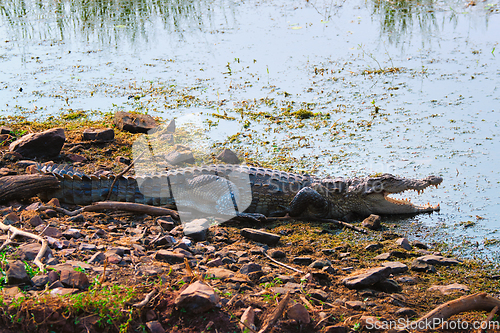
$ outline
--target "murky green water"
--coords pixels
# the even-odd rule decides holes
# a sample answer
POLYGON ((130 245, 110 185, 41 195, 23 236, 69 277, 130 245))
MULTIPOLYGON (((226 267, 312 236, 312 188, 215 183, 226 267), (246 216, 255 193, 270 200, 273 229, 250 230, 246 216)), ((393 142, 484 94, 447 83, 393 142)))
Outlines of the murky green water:
POLYGON ((0 116, 19 115, 35 118, 81 109, 93 113, 135 110, 172 119, 196 121, 208 130, 215 141, 261 159, 293 168, 340 176, 364 175, 376 172, 387 172, 412 177, 439 174, 446 180, 441 188, 424 193, 425 201, 441 202, 442 212, 397 221, 403 230, 411 231, 414 238, 435 232, 432 240, 445 239, 465 248, 471 254, 498 258, 500 191, 499 153, 500 41, 500 4, 496 1, 479 2, 474 6, 461 1, 280 1, 62 1, 0 1, 0 116), (310 111, 311 119, 300 119, 310 111))

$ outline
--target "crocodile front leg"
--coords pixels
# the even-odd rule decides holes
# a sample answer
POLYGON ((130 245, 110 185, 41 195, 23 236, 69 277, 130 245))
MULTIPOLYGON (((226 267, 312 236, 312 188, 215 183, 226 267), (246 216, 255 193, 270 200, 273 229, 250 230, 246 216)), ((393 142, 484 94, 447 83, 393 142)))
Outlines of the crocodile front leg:
POLYGON ((308 210, 312 212, 315 217, 328 217, 328 201, 321 195, 315 190, 310 187, 304 187, 296 194, 289 206, 289 216, 296 217, 301 215, 308 210))

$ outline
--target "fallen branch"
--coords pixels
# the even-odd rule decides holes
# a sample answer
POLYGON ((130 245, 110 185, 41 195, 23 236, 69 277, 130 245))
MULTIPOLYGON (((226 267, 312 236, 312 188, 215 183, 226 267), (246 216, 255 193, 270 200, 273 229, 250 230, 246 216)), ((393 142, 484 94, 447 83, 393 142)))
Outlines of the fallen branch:
POLYGON ((408 325, 408 327, 420 327, 432 322, 437 322, 441 323, 448 318, 462 312, 478 310, 490 311, 496 307, 500 307, 500 300, 487 295, 486 293, 476 293, 476 294, 464 296, 454 300, 450 301, 439 306, 422 317, 408 325))
POLYGON ((272 258, 265 252, 263 252, 266 257, 274 263, 281 265, 281 266, 294 271, 299 273, 303 274, 304 272, 300 270, 295 268, 282 263, 272 258))
POLYGON ((258 333, 263 333, 270 329, 282 315, 287 305, 290 298, 290 292, 287 292, 285 296, 278 304, 276 308, 266 319, 265 323, 262 328, 258 333))
MULTIPOLYGON (((498 305, 493 308, 493 309, 489 314, 485 320, 486 323, 489 323, 493 318, 496 314, 499 308, 499 306, 498 305)), ((481 328, 479 331, 479 333, 485 333, 487 332, 485 328, 481 328)), ((487 325, 486 326, 487 328, 487 325)))
POLYGON ((81 208, 74 211, 70 211, 60 207, 45 206, 41 206, 37 209, 41 210, 52 209, 63 214, 70 216, 74 216, 79 214, 83 212, 95 212, 105 210, 119 210, 132 212, 146 214, 154 216, 169 215, 176 220, 180 219, 179 218, 177 211, 161 207, 152 206, 136 203, 125 202, 107 201, 101 202, 96 202, 91 205, 85 206, 81 208))
POLYGON ((150 301, 153 296, 158 292, 157 288, 153 288, 153 290, 145 296, 144 300, 143 300, 140 302, 136 303, 131 306, 135 307, 143 307, 147 305, 150 301))
POLYGON ((37 255, 34 260, 34 262, 39 268, 42 273, 44 270, 44 266, 42 262, 41 263, 41 258, 45 255, 48 245, 47 241, 43 238, 39 236, 19 229, 15 227, 8 225, 3 224, 5 223, 0 222, 0 229, 7 233, 8 237, 6 241, 0 247, 0 252, 9 244, 13 243, 12 239, 16 237, 16 236, 20 236, 35 239, 41 243, 41 247, 37 255))
POLYGON ((42 192, 58 189, 59 185, 59 182, 55 176, 47 174, 26 174, 28 175, 5 176, 0 178, 0 202, 19 199, 28 199, 42 192))

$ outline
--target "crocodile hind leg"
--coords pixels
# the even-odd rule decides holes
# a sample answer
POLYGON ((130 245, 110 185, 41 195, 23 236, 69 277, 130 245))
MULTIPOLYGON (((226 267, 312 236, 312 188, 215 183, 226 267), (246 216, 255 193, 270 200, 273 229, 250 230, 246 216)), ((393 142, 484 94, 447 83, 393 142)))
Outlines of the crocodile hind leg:
POLYGON ((304 187, 297 193, 291 202, 289 206, 289 215, 293 217, 297 217, 308 211, 308 210, 312 212, 315 217, 326 217, 328 214, 328 204, 327 200, 316 191, 310 187, 304 187))

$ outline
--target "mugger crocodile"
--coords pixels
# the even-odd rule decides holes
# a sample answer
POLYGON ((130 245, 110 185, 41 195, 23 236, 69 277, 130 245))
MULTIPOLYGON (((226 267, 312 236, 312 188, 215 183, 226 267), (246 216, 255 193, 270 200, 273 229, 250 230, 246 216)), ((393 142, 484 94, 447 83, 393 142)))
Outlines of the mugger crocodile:
MULTIPOLYGON (((322 178, 305 174, 296 174, 258 167, 220 164, 207 166, 181 168, 150 176, 134 177, 123 176, 117 179, 110 196, 110 200, 139 203, 176 208, 186 207, 206 215, 214 213, 231 215, 230 210, 239 214, 262 214, 266 216, 281 216, 287 213, 292 217, 305 216, 336 219, 351 219, 356 216, 363 217, 372 214, 414 214, 437 211, 441 206, 432 204, 416 205, 406 199, 400 200, 389 197, 390 194, 413 190, 419 193, 431 185, 437 187, 442 181, 442 177, 430 176, 420 179, 409 179, 386 174, 374 177, 357 178, 322 178)), ((40 194, 42 199, 58 198, 62 202, 69 204, 85 205, 106 199, 115 176, 103 176, 87 175, 67 165, 47 164, 38 164, 38 171, 47 174, 53 174, 61 182, 58 190, 40 194)))

